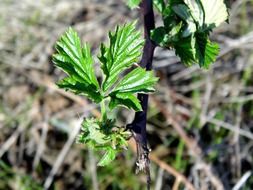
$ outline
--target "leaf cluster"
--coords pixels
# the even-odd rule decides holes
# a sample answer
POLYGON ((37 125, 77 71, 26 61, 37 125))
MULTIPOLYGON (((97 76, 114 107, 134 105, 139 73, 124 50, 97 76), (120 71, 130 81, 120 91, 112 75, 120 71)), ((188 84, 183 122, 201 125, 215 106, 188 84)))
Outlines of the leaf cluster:
POLYGON ((91 53, 90 47, 86 42, 82 45, 76 31, 71 28, 57 41, 56 46, 57 53, 53 55, 53 62, 69 76, 56 83, 59 87, 87 97, 94 102, 99 103, 108 98, 110 110, 118 106, 123 106, 138 111, 142 110, 139 100, 135 96, 136 93, 149 93, 154 91, 153 87, 157 80, 152 71, 147 71, 143 68, 139 67, 135 68, 120 79, 120 76, 130 68, 138 61, 142 51, 144 41, 141 37, 140 32, 135 29, 136 21, 122 26, 117 26, 115 32, 109 32, 109 45, 101 44, 99 58, 101 66, 101 71, 103 75, 103 81, 99 83, 94 70, 94 62, 91 53))
POLYGON ((100 120, 93 118, 89 118, 91 119, 85 119, 82 124, 81 132, 77 138, 77 142, 85 144, 89 147, 95 150, 103 150, 106 152, 105 153, 101 159, 98 164, 100 166, 104 166, 108 164, 113 160, 115 159, 117 153, 122 149, 126 149, 127 147, 127 140, 131 137, 131 133, 123 128, 115 125, 115 120, 111 120, 109 119, 105 121, 98 121, 100 120))
POLYGON ((98 57, 100 64, 100 71, 102 74, 102 80, 100 83, 95 74, 94 63, 90 47, 87 43, 82 44, 77 32, 71 28, 64 34, 59 39, 56 44, 56 49, 57 53, 53 55, 53 62, 68 75, 57 83, 59 87, 87 97, 93 102, 101 104, 102 117, 99 121, 95 119, 85 119, 82 126, 82 132, 78 138, 78 142, 84 143, 97 150, 103 150, 107 152, 99 163, 99 165, 105 165, 115 158, 117 152, 121 149, 126 146, 126 142, 127 136, 125 132, 115 126, 115 122, 108 119, 107 112, 112 110, 119 106, 123 106, 136 111, 141 111, 142 107, 136 96, 137 93, 149 93, 154 91, 153 86, 158 80, 152 71, 146 71, 144 68, 138 67, 133 68, 134 63, 138 63, 143 47, 144 41, 141 37, 141 33, 135 29, 136 22, 121 26, 117 26, 115 31, 109 33, 109 44, 106 45, 102 43, 100 47, 100 53, 98 57))
POLYGON ((162 16, 164 25, 155 29, 151 33, 151 38, 159 45, 166 48, 174 48, 176 53, 181 59, 182 62, 187 65, 191 65, 194 63, 198 63, 201 67, 208 68, 211 63, 214 62, 219 52, 219 48, 218 44, 210 41, 209 36, 210 32, 216 27, 228 19, 228 14, 226 6, 223 0, 170 0, 166 3, 162 0, 154 0, 153 2, 155 7, 162 16))

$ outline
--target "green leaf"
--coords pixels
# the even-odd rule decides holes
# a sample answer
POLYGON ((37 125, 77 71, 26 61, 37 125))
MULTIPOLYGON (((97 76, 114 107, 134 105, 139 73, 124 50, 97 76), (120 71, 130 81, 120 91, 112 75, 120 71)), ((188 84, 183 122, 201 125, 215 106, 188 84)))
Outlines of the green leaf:
POLYGON ((187 38, 183 38, 174 45, 176 55, 178 55, 183 63, 187 65, 188 66, 192 65, 193 63, 197 63, 196 58, 196 49, 195 47, 196 43, 196 39, 193 35, 187 38))
POLYGON ((104 145, 109 142, 109 141, 108 137, 104 134, 96 119, 90 118, 92 119, 85 119, 82 124, 81 132, 77 139, 78 142, 81 143, 86 143, 92 148, 96 148, 96 146, 99 146, 104 145))
POLYGON ((144 41, 141 37, 140 32, 135 30, 136 21, 131 23, 123 26, 124 27, 118 26, 115 32, 110 32, 109 35, 110 42, 108 47, 102 44, 100 50, 101 48, 101 55, 98 57, 102 65, 101 67, 105 75, 105 78, 102 84, 103 91, 108 91, 115 83, 118 79, 120 73, 121 73, 126 69, 132 66, 136 62, 137 62, 141 54, 141 49, 142 51, 144 41))
MULTIPOLYGON (((163 11, 162 15, 163 17, 163 21, 165 17, 172 17, 173 16, 173 12, 171 6, 171 4, 167 4, 169 5, 166 5, 164 10, 163 11)), ((168 24, 170 23, 169 21, 168 24)))
POLYGON ((155 29, 151 31, 151 39, 157 43, 161 46, 166 47, 170 47, 173 43, 178 41, 180 39, 181 35, 180 31, 182 30, 182 22, 179 23, 168 30, 167 28, 161 27, 155 28, 155 29))
POLYGON ((117 106, 124 106, 130 109, 134 109, 136 111, 140 111, 143 109, 142 108, 138 99, 132 94, 137 93, 147 93, 155 91, 153 87, 156 82, 157 82, 158 78, 154 77, 154 75, 152 71, 147 71, 144 69, 140 67, 138 67, 127 74, 116 86, 109 95, 111 99, 109 106, 111 110, 117 106))
POLYGON ((165 5, 164 0, 153 0, 153 4, 155 8, 156 8, 158 12, 163 13, 163 12, 165 9, 165 5))
POLYGON ((78 82, 74 77, 66 77, 58 82, 57 85, 61 88, 68 90, 76 94, 83 95, 95 102, 98 103, 103 99, 103 98, 99 92, 98 91, 94 91, 94 85, 92 85, 82 82, 78 82))
POLYGON ((212 43, 209 39, 207 35, 203 33, 200 33, 196 34, 196 42, 197 56, 198 62, 201 68, 202 67, 203 67, 207 69, 211 63, 213 63, 216 59, 216 58, 219 53, 219 45, 216 43, 212 43))
POLYGON ((183 39, 177 43, 176 43, 174 47, 176 51, 176 54, 180 57, 182 62, 187 65, 192 65, 193 63, 197 63, 201 66, 199 67, 207 68, 215 61, 217 56, 219 52, 219 48, 218 44, 214 43, 213 43, 209 40, 207 35, 203 33, 198 33, 194 36, 193 36, 183 39))
POLYGON ((139 67, 137 68, 136 68, 127 74, 117 85, 113 90, 112 93, 118 91, 122 93, 122 92, 135 93, 144 93, 153 92, 154 90, 153 86, 158 80, 159 79, 155 77, 153 71, 147 71, 144 69, 140 67, 139 67))
POLYGON ((58 67, 62 68, 66 73, 70 75, 78 73, 77 74, 84 80, 89 83, 93 84, 97 87, 99 87, 94 71, 93 66, 93 62, 91 54, 89 45, 85 43, 82 47, 81 44, 80 39, 78 36, 77 32, 75 31, 71 28, 68 29, 68 30, 60 39, 56 44, 56 49, 58 53, 52 57, 54 61, 58 67), (68 73, 72 70, 76 71, 76 73, 68 73), (69 68, 68 70, 64 70, 67 66, 69 68))
POLYGON ((123 93, 117 92, 115 93, 111 93, 110 95, 111 99, 109 104, 109 108, 112 109, 113 109, 118 106, 123 106, 136 111, 142 111, 142 108, 140 102, 136 96, 131 93, 123 93))
POLYGON ((108 147, 105 153, 101 159, 98 164, 98 166, 105 166, 112 162, 116 157, 117 152, 118 151, 110 147, 108 147))
POLYGON ((88 147, 93 149, 97 151, 101 151, 105 152, 105 153, 101 159, 98 164, 100 166, 104 166, 108 164, 113 160, 115 159, 117 153, 121 151, 122 149, 126 149, 127 145, 127 140, 130 138, 131 134, 130 132, 125 130, 125 128, 119 127, 115 125, 115 120, 108 120, 100 121, 97 119, 92 118, 90 119, 85 119, 82 124, 81 132, 77 138, 77 142, 80 143, 85 143, 88 147))
POLYGON ((151 39, 161 46, 165 46, 167 45, 169 40, 168 39, 169 37, 165 28, 163 27, 158 27, 153 30, 151 30, 151 39))
MULTIPOLYGON (((175 13, 182 19, 187 23, 187 24, 183 32, 182 37, 187 37, 194 33, 195 31, 196 33, 197 28, 193 18, 189 9, 186 5, 182 4, 179 4, 172 7, 172 8, 175 13)), ((179 30, 176 32, 179 33, 179 30)))
POLYGON ((173 6, 172 5, 172 10, 182 19, 187 22, 188 20, 192 20, 192 16, 190 11, 188 7, 184 4, 178 4, 173 6))
POLYGON ((137 8, 139 5, 141 1, 142 0, 128 0, 128 1, 127 5, 132 9, 137 8))
POLYGON ((80 39, 77 33, 70 27, 67 32, 57 41, 56 46, 57 54, 53 54, 53 62, 66 73, 69 75, 69 76, 58 83, 59 87, 64 88, 67 90, 70 90, 78 94, 82 94, 87 96, 94 101, 98 103, 101 99, 101 96, 99 92, 99 85, 95 75, 93 64, 93 60, 91 54, 89 45, 85 43, 82 47, 80 39))
POLYGON ((192 16, 195 21, 200 27, 203 26, 204 22, 204 15, 205 13, 203 12, 202 3, 201 4, 200 0, 184 0, 185 3, 189 8, 192 16))
POLYGON ((165 7, 162 14, 163 18, 164 26, 159 27, 151 31, 151 39, 161 46, 167 48, 174 48, 176 54, 180 57, 182 62, 187 65, 191 65, 194 63, 198 63, 201 67, 208 68, 211 63, 214 62, 219 52, 219 48, 218 44, 211 42, 208 37, 211 30, 219 25, 223 22, 228 19, 228 14, 226 6, 223 0, 170 0, 165 7))

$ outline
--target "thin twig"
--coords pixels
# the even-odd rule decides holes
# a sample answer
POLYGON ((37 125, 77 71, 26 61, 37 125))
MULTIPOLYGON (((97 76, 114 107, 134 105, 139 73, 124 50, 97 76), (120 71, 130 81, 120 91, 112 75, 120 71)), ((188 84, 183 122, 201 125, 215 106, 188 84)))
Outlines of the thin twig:
POLYGON ((236 184, 233 188, 232 190, 237 190, 242 189, 240 188, 244 185, 242 184, 245 184, 249 177, 252 176, 252 172, 251 171, 247 171, 236 184))
POLYGON ((173 185, 172 190, 178 190, 181 182, 181 179, 177 178, 176 179, 173 185))
POLYGON ((161 190, 162 189, 162 185, 163 179, 164 169, 160 167, 158 171, 157 178, 156 179, 155 188, 153 189, 157 190, 161 190))
POLYGON ((89 167, 91 175, 92 181, 93 190, 99 190, 99 187, 97 177, 97 171, 96 160, 92 149, 90 149, 88 150, 89 156, 89 167))
POLYGON ((59 169, 67 155, 67 154, 70 149, 72 145, 75 140, 76 136, 81 128, 82 118, 80 118, 76 123, 73 130, 72 131, 68 139, 60 153, 57 158, 54 164, 52 169, 51 170, 49 175, 45 181, 44 185, 44 189, 48 190, 53 181, 55 175, 59 169))
POLYGON ((250 94, 250 95, 235 97, 225 98, 219 101, 219 102, 226 103, 244 103, 248 101, 252 101, 253 99, 253 94, 250 94))
POLYGON ((18 156, 17 164, 20 165, 22 162, 24 154, 25 146, 25 132, 24 134, 25 130, 24 130, 20 133, 20 137, 19 140, 20 138, 19 143, 20 141, 19 145, 18 156))
POLYGON ((201 152, 200 148, 198 147, 197 142, 190 138, 188 136, 183 129, 179 124, 173 117, 167 109, 158 99, 153 96, 151 96, 151 100, 155 103, 158 108, 160 108, 161 113, 164 115, 167 120, 167 122, 171 124, 177 132, 179 135, 183 140, 188 148, 189 149, 194 152, 194 155, 199 155, 201 152))
POLYGON ((205 92, 202 103, 200 116, 201 126, 204 126, 205 122, 206 123, 205 119, 208 111, 208 107, 210 102, 210 99, 213 87, 210 74, 212 73, 207 73, 206 83, 206 87, 205 92))
POLYGON ((10 147, 15 143, 17 139, 20 134, 24 129, 23 127, 19 127, 5 142, 0 148, 0 159, 6 151, 9 150, 10 147))
POLYGON ((37 166, 39 162, 41 156, 44 150, 45 146, 45 142, 47 137, 48 127, 48 123, 46 122, 45 121, 42 125, 42 132, 39 143, 37 149, 33 163, 33 169, 34 171, 37 166))
POLYGON ((189 150, 190 150, 192 154, 198 162, 199 163, 202 165, 205 170, 206 174, 212 182, 214 186, 215 186, 217 190, 224 190, 223 185, 219 179, 213 173, 209 165, 201 158, 202 152, 201 148, 198 145, 197 141, 194 139, 189 138, 185 131, 183 129, 173 116, 171 114, 165 106, 156 98, 152 96, 151 96, 153 101, 160 110, 161 112, 167 120, 169 124, 171 124, 175 130, 176 130, 180 137, 185 143, 189 150))
MULTIPOLYGON (((167 172, 172 175, 176 178, 180 179, 183 184, 187 187, 187 190, 195 190, 194 186, 191 183, 187 178, 165 162, 159 159, 155 154, 151 152, 149 156, 150 160, 157 164, 159 167, 163 169, 167 172)), ((137 152, 136 147, 132 139, 131 138, 128 142, 131 149, 135 152, 137 152)))
POLYGON ((31 119, 28 119, 23 122, 25 123, 21 123, 14 133, 10 136, 0 148, 0 159, 4 154, 5 152, 9 150, 10 147, 14 144, 21 133, 25 130, 27 126, 31 121, 31 119))
POLYGON ((195 190, 194 186, 190 183, 186 177, 178 172, 177 170, 170 166, 166 163, 158 158, 158 157, 151 153, 150 156, 150 160, 151 160, 158 165, 160 165, 158 166, 174 176, 183 183, 184 183, 187 188, 187 189, 191 190, 195 190))
POLYGON ((241 129, 236 129, 236 127, 230 124, 214 118, 207 118, 207 122, 211 123, 224 128, 229 130, 235 133, 237 133, 238 130, 239 135, 243 136, 249 139, 253 140, 253 134, 248 131, 245 130, 240 128, 241 129))
MULTIPOLYGON (((247 131, 243 129, 242 128, 236 129, 237 128, 233 125, 229 123, 219 120, 215 118, 213 118, 214 113, 212 113, 211 116, 206 116, 208 117, 203 119, 207 121, 206 122, 216 125, 231 131, 235 133, 237 133, 237 130, 238 130, 239 135, 240 135, 247 138, 251 140, 253 140, 253 133, 252 133, 249 131, 247 131)), ((191 111, 186 108, 187 107, 183 107, 177 106, 180 108, 176 110, 183 114, 189 116, 191 116, 191 111)))

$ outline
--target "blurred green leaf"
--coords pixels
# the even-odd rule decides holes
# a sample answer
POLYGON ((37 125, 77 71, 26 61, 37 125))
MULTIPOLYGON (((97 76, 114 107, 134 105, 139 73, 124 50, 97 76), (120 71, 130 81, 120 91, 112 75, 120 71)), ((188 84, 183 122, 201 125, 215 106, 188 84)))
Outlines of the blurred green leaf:
MULTIPOLYGON (((204 18, 205 14, 202 6, 201 0, 184 0, 184 2, 187 6, 190 9, 188 10, 191 14, 191 15, 197 24, 197 25, 201 27, 202 25, 203 27, 204 22, 204 18)), ((220 1, 224 1, 222 0, 217 0, 220 1)))
MULTIPOLYGON (((192 33, 196 32, 197 29, 196 24, 195 24, 189 9, 186 5, 182 4, 178 4, 180 5, 176 5, 172 7, 173 11, 182 19, 187 23, 187 24, 183 32, 182 37, 187 37, 191 35, 192 33)), ((179 31, 178 32, 179 34, 179 31)))
POLYGON ((165 9, 165 5, 164 0, 153 0, 153 3, 154 7, 159 11, 157 12, 163 13, 164 9, 165 9))
POLYGON ((108 147, 104 155, 101 159, 98 164, 98 166, 103 166, 107 165, 112 162, 115 158, 117 153, 117 150, 113 149, 109 147, 109 149, 108 147))
POLYGON ((141 1, 142 0, 128 0, 127 5, 132 9, 137 8, 139 5, 141 1))
POLYGON ((227 8, 223 0, 219 0, 215 1, 211 0, 172 0, 167 3, 164 9, 162 14, 164 23, 164 26, 159 27, 151 31, 151 38, 159 45, 166 48, 174 48, 176 53, 180 58, 183 63, 189 66, 195 63, 199 63, 200 67, 208 68, 210 64, 214 62, 219 52, 219 47, 217 43, 212 43, 209 39, 209 33, 213 28, 218 26, 223 22, 227 20, 228 16, 227 8))
POLYGON ((82 124, 81 133, 78 137, 77 140, 77 142, 82 143, 88 143, 91 147, 92 148, 96 148, 96 146, 98 146, 106 144, 108 142, 108 138, 107 138, 106 134, 104 134, 101 130, 101 128, 99 124, 96 119, 92 118, 90 119, 85 119, 82 124))
POLYGON ((219 53, 219 46, 217 43, 213 43, 209 40, 207 35, 202 33, 198 33, 197 35, 196 33, 196 47, 195 45, 197 52, 196 57, 201 67, 208 68, 210 64, 214 62, 215 61, 217 56, 219 53))
POLYGON ((159 27, 155 28, 155 29, 151 31, 151 39, 161 46, 166 46, 168 42, 168 39, 165 37, 168 36, 168 35, 165 28, 163 27, 159 27))

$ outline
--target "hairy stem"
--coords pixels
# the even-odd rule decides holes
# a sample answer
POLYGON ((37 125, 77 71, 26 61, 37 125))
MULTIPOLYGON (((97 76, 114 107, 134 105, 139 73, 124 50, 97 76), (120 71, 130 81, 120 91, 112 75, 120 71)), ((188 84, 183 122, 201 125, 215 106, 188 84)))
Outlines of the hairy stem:
MULTIPOLYGON (((150 188, 150 181, 149 162, 149 150, 147 145, 146 128, 147 117, 148 99, 148 95, 146 94, 138 94, 138 99, 140 100, 142 107, 143 111, 139 112, 136 112, 135 117, 131 125, 131 129, 137 145, 137 159, 136 163, 137 167, 137 172, 142 171, 146 172, 147 176, 147 186, 149 190, 150 188)), ((141 7, 141 12, 144 24, 145 45, 144 46, 142 58, 140 64, 140 66, 146 68, 147 70, 151 70, 152 68, 153 52, 154 54, 155 44, 151 41, 150 36, 150 31, 155 28, 154 17, 153 9, 152 0, 142 0, 140 7, 141 7)))

